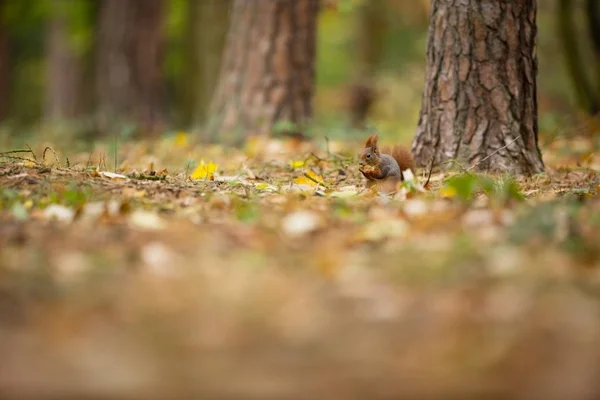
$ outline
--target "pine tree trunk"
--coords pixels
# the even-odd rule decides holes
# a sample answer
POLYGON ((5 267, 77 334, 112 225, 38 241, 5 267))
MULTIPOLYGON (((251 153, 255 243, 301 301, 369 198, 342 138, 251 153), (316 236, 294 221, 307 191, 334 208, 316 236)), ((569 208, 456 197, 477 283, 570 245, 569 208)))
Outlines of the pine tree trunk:
POLYGON ((46 39, 47 66, 47 74, 46 78, 47 86, 46 90, 45 119, 52 121, 57 121, 76 117, 80 113, 82 104, 80 96, 83 69, 82 58, 78 56, 69 39, 68 22, 65 13, 58 11, 62 9, 58 3, 64 0, 53 0, 55 13, 48 23, 46 39))
POLYGON ((9 46, 9 36, 8 31, 2 17, 3 17, 4 0, 0 0, 0 122, 7 118, 9 105, 10 63, 9 57, 10 53, 9 46))
POLYGON ((258 1, 234 0, 230 27, 218 85, 210 109, 208 132, 213 140, 219 135, 223 141, 231 134, 237 139, 253 133, 268 133, 279 120, 301 125, 312 116, 312 101, 314 92, 316 32, 316 22, 319 0, 264 0, 258 1))
POLYGON ((428 42, 426 78, 418 127, 412 149, 419 166, 440 165, 451 158, 467 166, 475 166, 480 170, 508 172, 527 175, 542 172, 544 167, 538 146, 537 103, 536 93, 537 59, 535 48, 536 30, 536 0, 499 1, 495 0, 433 0, 428 42))
POLYGON ((184 111, 184 119, 186 123, 195 125, 203 123, 208 113, 208 108, 219 76, 219 72, 229 24, 230 11, 232 4, 232 0, 204 0, 200 1, 190 0, 188 4, 188 33, 186 73, 186 80, 182 82, 185 100, 184 111))
POLYGON ((164 45, 163 30, 165 5, 163 0, 102 0, 99 18, 99 24, 97 66, 97 88, 101 130, 109 129, 113 122, 133 122, 146 134, 150 134, 160 128, 164 118, 163 111, 164 78, 162 72, 163 49, 164 45))

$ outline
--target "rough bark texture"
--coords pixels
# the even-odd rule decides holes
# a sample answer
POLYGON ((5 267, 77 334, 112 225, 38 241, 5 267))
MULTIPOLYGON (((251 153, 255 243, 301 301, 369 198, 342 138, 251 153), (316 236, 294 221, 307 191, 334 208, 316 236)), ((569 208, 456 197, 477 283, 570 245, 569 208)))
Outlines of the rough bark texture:
POLYGON ((183 90, 185 99, 184 112, 184 119, 186 123, 199 124, 204 122, 208 112, 208 108, 218 79, 222 56, 227 36, 232 0, 190 0, 188 4, 188 42, 186 70, 186 77, 183 90))
POLYGON ((319 0, 264 0, 258 1, 234 0, 229 33, 218 85, 210 109, 210 119, 207 129, 213 139, 220 135, 223 140, 233 134, 237 138, 253 133, 269 132, 275 123, 282 120, 300 124, 312 116, 312 100, 314 91, 316 22, 319 0))
POLYGON ((3 16, 4 0, 0 0, 0 121, 4 120, 8 114, 8 104, 10 64, 9 59, 10 50, 9 49, 9 42, 8 31, 3 21, 3 16))
POLYGON ((495 0, 433 0, 428 42, 426 78, 418 127, 412 149, 419 166, 439 165, 447 160, 454 159, 466 166, 474 166, 478 169, 529 175, 543 171, 544 167, 537 141, 537 58, 535 49, 536 27, 536 0, 499 1, 495 0))
POLYGON ((100 117, 100 129, 106 129, 113 122, 124 120, 137 123, 145 133, 157 129, 163 121, 163 98, 164 84, 162 70, 163 44, 164 0, 103 0, 100 8, 97 65, 97 88, 100 117))
MULTIPOLYGON (((64 13, 55 13, 48 23, 46 41, 47 64, 45 118, 53 121, 77 117, 82 109, 82 102, 80 96, 83 68, 82 58, 76 52, 70 42, 68 31, 68 21, 64 13)), ((65 0, 53 0, 53 3, 58 3, 65 0)), ((60 4, 55 4, 55 9, 59 9, 60 4)))

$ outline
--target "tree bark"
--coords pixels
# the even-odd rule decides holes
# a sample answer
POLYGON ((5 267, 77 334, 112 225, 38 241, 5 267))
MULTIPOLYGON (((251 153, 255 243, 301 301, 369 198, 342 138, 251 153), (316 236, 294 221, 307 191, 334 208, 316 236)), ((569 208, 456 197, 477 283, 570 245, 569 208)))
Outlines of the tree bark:
POLYGON ((312 116, 312 100, 314 92, 316 32, 316 19, 320 0, 264 0, 258 1, 234 0, 230 27, 218 85, 210 109, 210 117, 207 130, 212 140, 219 136, 226 141, 229 134, 236 140, 251 133, 269 133, 277 121, 288 121, 300 126, 312 116))
POLYGON ((537 57, 535 48, 536 30, 536 0, 499 1, 495 0, 433 0, 428 40, 426 78, 418 126, 412 148, 417 164, 422 167, 441 164, 453 159, 467 166, 482 170, 529 175, 543 171, 544 167, 538 145, 537 102, 537 57))
POLYGON ((560 0, 558 4, 557 12, 559 32, 559 36, 563 45, 565 56, 566 65, 573 85, 576 93, 577 101, 580 107, 590 114, 595 115, 599 110, 600 104, 597 92, 586 75, 586 70, 584 60, 581 56, 579 49, 578 37, 574 26, 573 15, 573 4, 572 0, 560 0))
POLYGON ((76 117, 82 110, 82 102, 80 97, 83 68, 82 59, 77 53, 70 42, 68 27, 68 20, 61 6, 62 0, 52 0, 54 13, 48 22, 46 40, 47 64, 45 118, 51 121, 57 121, 76 117))
POLYGON ((230 11, 232 4, 232 0, 189 0, 188 7, 188 32, 187 36, 188 42, 186 70, 186 77, 183 88, 185 101, 184 108, 184 119, 186 123, 196 125, 204 123, 207 116, 210 103, 219 75, 219 71, 226 40, 229 23, 230 11))
POLYGON ((8 115, 9 102, 10 72, 10 62, 9 57, 10 53, 9 44, 9 35, 3 16, 5 0, 0 0, 0 122, 6 119, 8 115))
POLYGON ((101 130, 109 129, 113 122, 133 122, 148 135, 161 128, 164 117, 163 111, 164 79, 162 72, 164 49, 163 29, 165 5, 163 0, 102 0, 100 9, 99 24, 97 66, 97 88, 101 130))

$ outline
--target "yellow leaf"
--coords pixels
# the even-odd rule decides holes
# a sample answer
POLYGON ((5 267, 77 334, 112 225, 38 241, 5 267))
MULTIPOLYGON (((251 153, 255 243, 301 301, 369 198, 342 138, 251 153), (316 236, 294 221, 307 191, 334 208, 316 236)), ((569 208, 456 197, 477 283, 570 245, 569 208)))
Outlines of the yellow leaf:
POLYGON ((304 175, 298 177, 293 181, 297 184, 301 184, 306 185, 315 186, 318 184, 324 184, 323 178, 320 176, 311 171, 307 171, 304 175))
POLYGON ((23 164, 24 167, 29 168, 34 168, 36 167, 36 163, 32 161, 26 160, 23 164))
POLYGON ((267 183, 259 183, 255 185, 255 188, 258 190, 269 190, 273 191, 277 189, 276 187, 267 183))
POLYGON ((303 167, 305 164, 305 162, 301 160, 293 160, 289 162, 289 165, 294 169, 303 167))
POLYGON ((207 164, 206 165, 203 159, 200 163, 190 176, 193 179, 214 179, 214 174, 218 168, 218 164, 213 163, 212 161, 207 164))
POLYGON ((175 143, 177 147, 184 147, 188 145, 188 141, 187 134, 184 132, 180 132, 176 135, 175 139, 175 143))
POLYGON ((439 192, 443 197, 447 197, 450 198, 455 197, 457 193, 455 188, 453 187, 442 187, 439 192))

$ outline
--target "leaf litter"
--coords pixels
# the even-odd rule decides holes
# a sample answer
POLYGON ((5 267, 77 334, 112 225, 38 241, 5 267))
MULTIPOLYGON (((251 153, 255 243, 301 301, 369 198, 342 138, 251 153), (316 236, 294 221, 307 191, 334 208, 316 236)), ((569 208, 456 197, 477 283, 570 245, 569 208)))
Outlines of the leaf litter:
POLYGON ((428 171, 421 171, 391 194, 366 189, 355 160, 360 144, 329 142, 330 153, 314 143, 253 138, 243 150, 191 146, 184 132, 158 142, 125 143, 119 152, 119 168, 109 171, 101 149, 91 154, 70 154, 55 148, 54 159, 6 159, 0 163, 0 298, 5 306, 0 311, 0 392, 7 398, 93 397, 118 398, 230 397, 335 398, 360 393, 377 398, 519 397, 584 399, 600 393, 597 377, 599 361, 600 218, 599 175, 589 150, 577 150, 586 157, 579 167, 548 150, 547 172, 528 179, 446 171, 433 173, 426 189, 421 186, 428 171), (562 354, 556 362, 549 362, 545 354, 562 354))

